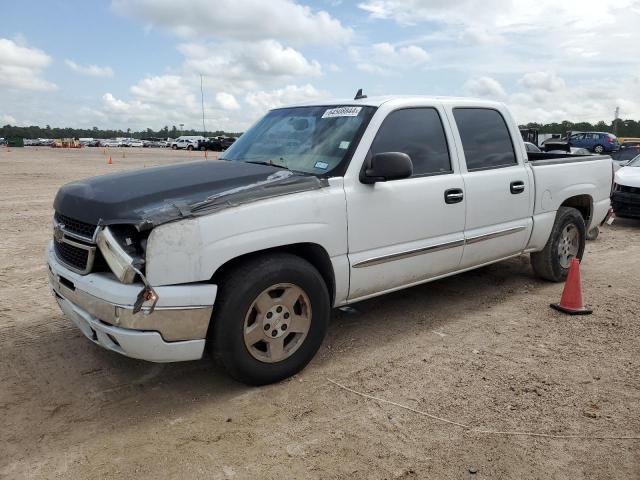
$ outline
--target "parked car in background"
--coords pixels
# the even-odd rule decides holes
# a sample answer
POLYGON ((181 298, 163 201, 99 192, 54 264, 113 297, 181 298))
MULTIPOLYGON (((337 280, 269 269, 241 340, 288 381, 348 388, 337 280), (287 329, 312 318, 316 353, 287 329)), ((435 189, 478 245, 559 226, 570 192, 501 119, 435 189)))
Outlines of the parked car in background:
POLYGON ((541 149, 531 142, 524 142, 525 147, 528 153, 529 152, 537 152, 537 153, 541 152, 541 149))
POLYGON ((122 146, 129 147, 143 147, 143 143, 142 140, 131 138, 127 139, 123 142, 122 146))
POLYGON ((225 150, 231 146, 236 141, 236 137, 219 137, 222 145, 223 150, 225 150))
POLYGON ((217 151, 223 151, 222 143, 219 138, 215 137, 211 137, 200 141, 198 145, 198 149, 202 151, 206 150, 217 151))
POLYGON ((122 140, 116 139, 106 139, 101 142, 101 146, 106 147, 121 147, 122 145, 122 140))
POLYGON ((0 146, 6 146, 8 142, 7 141, 5 138, 1 138, 0 136, 0 146))
POLYGON ((605 132, 577 132, 568 137, 567 142, 573 147, 584 148, 592 152, 597 153, 610 152, 617 151, 620 147, 620 143, 615 135, 605 132))
POLYGON ((615 182, 612 194, 612 205, 616 216, 623 217, 640 218, 640 155, 638 155, 621 168, 615 174, 615 182))
POLYGON ((548 153, 568 153, 572 155, 592 155, 592 153, 588 150, 584 148, 570 147, 568 147, 568 150, 563 148, 564 149, 549 150, 545 152, 548 153))
POLYGON ((193 150, 199 148, 199 142, 206 139, 202 136, 181 136, 172 142, 171 147, 173 149, 180 149, 193 150))
POLYGON ((640 141, 626 141, 622 142, 619 150, 610 154, 617 169, 627 164, 631 160, 640 154, 640 141))
POLYGON ((150 138, 142 140, 143 147, 146 148, 161 148, 166 147, 167 143, 166 140, 164 140, 160 138, 150 138))

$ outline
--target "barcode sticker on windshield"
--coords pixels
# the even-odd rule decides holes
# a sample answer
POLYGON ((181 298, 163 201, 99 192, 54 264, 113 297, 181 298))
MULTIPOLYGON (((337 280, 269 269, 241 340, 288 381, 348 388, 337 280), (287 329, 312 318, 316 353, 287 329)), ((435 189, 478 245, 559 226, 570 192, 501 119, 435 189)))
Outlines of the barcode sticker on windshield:
POLYGON ((353 117, 357 116, 362 109, 362 107, 354 106, 342 106, 344 107, 339 107, 326 110, 323 114, 321 118, 348 117, 353 117))

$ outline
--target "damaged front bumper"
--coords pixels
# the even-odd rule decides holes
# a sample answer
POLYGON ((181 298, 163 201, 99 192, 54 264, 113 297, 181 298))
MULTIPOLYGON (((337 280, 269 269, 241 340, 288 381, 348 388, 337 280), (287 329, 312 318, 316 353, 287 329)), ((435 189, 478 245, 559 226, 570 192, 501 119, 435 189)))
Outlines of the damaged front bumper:
POLYGON ((203 283, 175 286, 155 287, 158 299, 155 309, 151 310, 150 305, 143 304, 140 312, 134 313, 134 305, 144 284, 123 284, 116 279, 113 274, 104 272, 80 275, 71 271, 57 260, 51 243, 47 251, 49 283, 55 297, 64 314, 77 325, 85 336, 103 347, 130 357, 156 362, 171 362, 201 359, 204 349, 206 335, 217 290, 215 285, 203 283))

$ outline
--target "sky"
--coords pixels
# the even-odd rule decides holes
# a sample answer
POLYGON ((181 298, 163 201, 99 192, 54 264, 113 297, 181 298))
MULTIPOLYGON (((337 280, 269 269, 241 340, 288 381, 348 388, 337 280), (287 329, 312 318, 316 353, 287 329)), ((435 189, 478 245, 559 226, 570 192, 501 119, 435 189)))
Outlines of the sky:
POLYGON ((563 121, 611 121, 618 106, 621 118, 640 119, 640 0, 357 0, 112 0, 3 1, 0 29, 0 124, 138 129, 180 126, 202 129, 201 78, 207 130, 243 131, 271 108, 308 100, 342 97, 352 98, 359 87, 369 96, 397 94, 468 96, 500 100, 510 106, 518 123, 563 121))

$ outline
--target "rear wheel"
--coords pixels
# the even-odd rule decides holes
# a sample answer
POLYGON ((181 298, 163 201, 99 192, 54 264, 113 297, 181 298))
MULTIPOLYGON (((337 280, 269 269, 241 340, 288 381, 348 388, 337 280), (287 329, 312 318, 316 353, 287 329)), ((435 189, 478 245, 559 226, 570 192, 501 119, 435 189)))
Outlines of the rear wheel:
POLYGON ((327 330, 330 313, 330 301, 327 288, 319 272, 306 260, 290 254, 278 253, 252 259, 240 265, 222 279, 214 316, 210 342, 215 357, 234 378, 247 384, 260 385, 276 382, 293 375, 303 369, 319 349, 327 330))
POLYGON ((572 258, 581 260, 584 252, 586 236, 585 223, 579 211, 570 207, 560 207, 558 211, 552 231, 543 251, 531 253, 531 263, 536 275, 546 280, 559 282, 566 279, 572 258))
POLYGON ((598 153, 599 154, 603 152, 604 151, 604 147, 601 145, 596 145, 593 149, 594 153, 598 153))
POLYGON ((178 146, 177 148, 177 145, 173 145, 170 147, 174 150, 177 150, 178 146))
POLYGON ((190 144, 187 148, 188 151, 193 151, 194 149, 195 148, 191 145, 190 144))

